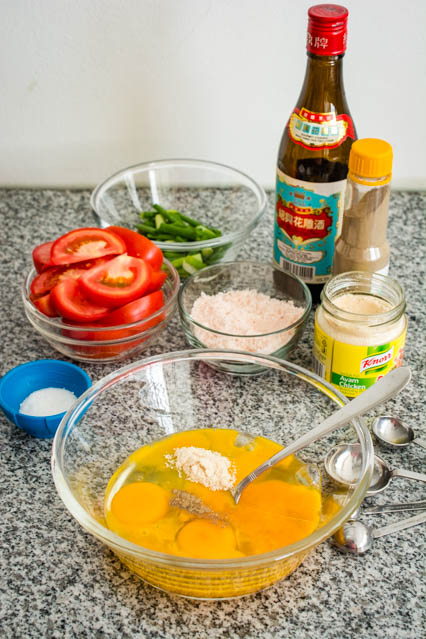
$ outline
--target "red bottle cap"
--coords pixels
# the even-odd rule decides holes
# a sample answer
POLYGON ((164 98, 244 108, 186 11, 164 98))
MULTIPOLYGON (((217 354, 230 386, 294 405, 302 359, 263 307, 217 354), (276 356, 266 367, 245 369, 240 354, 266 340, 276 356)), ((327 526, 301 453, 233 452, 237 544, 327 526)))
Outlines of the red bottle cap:
POLYGON ((344 53, 346 49, 348 10, 343 6, 331 4, 324 4, 311 7, 308 11, 307 51, 317 55, 339 55, 344 53))

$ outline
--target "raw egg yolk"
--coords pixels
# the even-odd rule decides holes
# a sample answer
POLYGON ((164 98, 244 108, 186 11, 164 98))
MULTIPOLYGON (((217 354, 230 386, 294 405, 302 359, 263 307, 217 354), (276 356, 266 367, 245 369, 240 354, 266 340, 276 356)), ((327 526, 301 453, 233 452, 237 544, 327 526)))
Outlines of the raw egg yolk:
POLYGON ((165 516, 169 508, 169 493, 164 489, 156 484, 147 482, 135 482, 123 486, 114 496, 111 503, 111 512, 118 520, 125 524, 132 525, 139 525, 150 524, 165 516))
POLYGON ((196 558, 215 559, 227 558, 231 557, 235 554, 236 544, 235 536, 232 527, 221 522, 216 523, 206 519, 194 519, 183 526, 177 534, 177 543, 180 549, 187 556, 196 558))

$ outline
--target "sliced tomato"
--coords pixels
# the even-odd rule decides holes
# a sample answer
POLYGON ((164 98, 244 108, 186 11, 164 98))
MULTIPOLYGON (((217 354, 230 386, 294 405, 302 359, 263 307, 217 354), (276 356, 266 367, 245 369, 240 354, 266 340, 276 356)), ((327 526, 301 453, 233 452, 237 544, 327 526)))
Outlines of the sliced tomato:
POLYGON ((106 255, 116 255, 124 253, 126 249, 124 241, 114 233, 110 233, 106 230, 95 228, 81 228, 69 232, 54 241, 51 250, 50 258, 53 265, 61 265, 74 263, 105 256, 106 255))
MULTIPOLYGON (((160 290, 149 294, 145 295, 140 298, 109 312, 106 316, 99 320, 90 324, 90 328, 97 327, 113 327, 140 322, 149 317, 164 306, 164 293, 160 290)), ((68 335, 77 339, 98 340, 108 340, 117 339, 139 333, 143 330, 155 325, 164 319, 164 315, 160 314, 150 321, 143 324, 143 327, 137 327, 121 329, 112 331, 69 331, 68 335)), ((75 322, 69 321, 72 325, 75 322)))
POLYGON ((112 329, 113 326, 142 321, 161 309, 164 305, 164 297, 163 292, 159 290, 112 311, 102 319, 89 325, 93 326, 111 327, 111 330, 95 331, 75 331, 68 329, 64 330, 62 334, 75 339, 93 341, 110 341, 135 336, 135 339, 119 344, 108 344, 96 346, 88 345, 86 352, 84 346, 75 347, 80 354, 84 353, 94 359, 103 359, 115 356, 133 349, 140 344, 146 341, 147 337, 137 338, 138 334, 160 323, 164 318, 164 313, 159 313, 156 317, 146 321, 140 326, 130 328, 112 329))
POLYGON ((31 298, 33 301, 37 298, 43 296, 47 293, 49 293, 54 286, 58 283, 60 274, 64 270, 57 267, 50 267, 35 277, 30 286, 31 298))
POLYGON ((45 315, 51 317, 58 317, 58 313, 52 302, 51 297, 49 292, 47 294, 34 300, 33 301, 34 306, 41 312, 45 315))
POLYGON ((50 241, 37 246, 33 249, 32 254, 33 262, 37 272, 40 273, 50 266, 51 262, 50 261, 51 249, 54 241, 50 241))
MULTIPOLYGON (((164 295, 160 289, 155 292, 145 295, 138 299, 124 305, 114 310, 96 323, 101 326, 118 326, 138 322, 148 317, 160 309, 164 306, 164 295)), ((139 331, 140 329, 135 329, 139 331)))
POLYGON ((163 262, 163 256, 162 252, 154 242, 147 238, 132 230, 118 226, 109 226, 106 230, 119 236, 124 242, 126 246, 126 251, 128 255, 143 259, 150 264, 155 271, 160 270, 163 262))
POLYGON ((108 314, 109 308, 104 306, 100 306, 88 300, 80 289, 79 282, 73 279, 66 279, 55 285, 50 294, 52 303, 60 315, 67 319, 83 323, 90 322, 100 319, 108 314))
MULTIPOLYGON (((161 290, 144 296, 113 311, 104 318, 95 323, 96 325, 104 327, 111 327, 108 331, 95 331, 91 333, 89 339, 99 341, 116 340, 128 337, 137 336, 142 332, 142 335, 148 329, 160 323, 164 318, 164 314, 160 313, 154 318, 143 323, 143 327, 139 326, 129 328, 113 329, 112 327, 136 322, 142 321, 159 310, 164 306, 164 296, 161 290)), ((131 341, 120 344, 112 344, 98 347, 101 349, 106 349, 109 355, 121 353, 142 343, 146 340, 146 336, 131 341)))
POLYGON ((65 267, 50 267, 35 277, 30 286, 32 300, 49 292, 57 283, 66 279, 73 279, 77 280, 81 275, 91 268, 107 262, 111 258, 107 257, 104 257, 79 263, 74 265, 65 267))
POLYGON ((151 277, 149 285, 144 295, 160 290, 162 286, 167 278, 167 272, 163 271, 154 271, 151 273, 151 277))
POLYGON ((152 269, 144 260, 123 254, 118 256, 99 266, 92 268, 80 277, 79 284, 84 294, 93 302, 102 306, 117 307, 132 301, 142 296, 149 285, 152 269))

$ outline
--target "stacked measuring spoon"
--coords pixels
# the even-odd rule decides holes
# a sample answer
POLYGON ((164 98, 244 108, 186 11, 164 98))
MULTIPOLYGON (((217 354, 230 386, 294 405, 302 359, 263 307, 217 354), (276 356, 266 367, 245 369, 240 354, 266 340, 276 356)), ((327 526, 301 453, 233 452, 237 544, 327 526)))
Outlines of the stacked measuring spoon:
MULTIPOLYGON (((332 543, 342 551, 361 555, 371 548, 374 539, 383 536, 426 522, 426 500, 395 504, 390 503, 379 506, 365 508, 361 506, 352 516, 335 534, 332 539, 332 543), (359 521, 358 517, 362 515, 377 515, 390 512, 400 512, 403 511, 418 511, 416 515, 379 528, 373 528, 359 521)), ((331 448, 324 461, 326 471, 332 479, 339 483, 347 485, 355 485, 359 478, 362 465, 361 451, 358 444, 344 444, 331 448)), ((416 436, 413 430, 398 419, 390 416, 383 416, 375 419, 372 426, 372 430, 378 443, 388 448, 404 448, 413 444, 426 448, 426 441, 416 436)), ((374 470, 370 485, 366 493, 367 497, 376 495, 386 489, 394 478, 401 478, 418 481, 426 482, 426 474, 398 468, 391 469, 383 459, 375 455, 374 462, 374 470)))

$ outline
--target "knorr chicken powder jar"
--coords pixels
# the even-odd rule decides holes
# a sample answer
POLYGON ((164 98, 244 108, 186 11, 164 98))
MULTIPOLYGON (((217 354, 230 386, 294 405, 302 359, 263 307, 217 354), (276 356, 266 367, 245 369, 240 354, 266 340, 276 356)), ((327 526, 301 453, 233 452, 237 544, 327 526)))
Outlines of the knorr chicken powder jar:
POLYGON ((323 378, 331 383, 348 397, 355 397, 368 388, 392 369, 402 365, 407 323, 405 312, 406 305, 404 292, 396 281, 384 275, 358 271, 339 274, 326 284, 321 294, 321 304, 316 311, 314 339, 314 371, 323 378))

